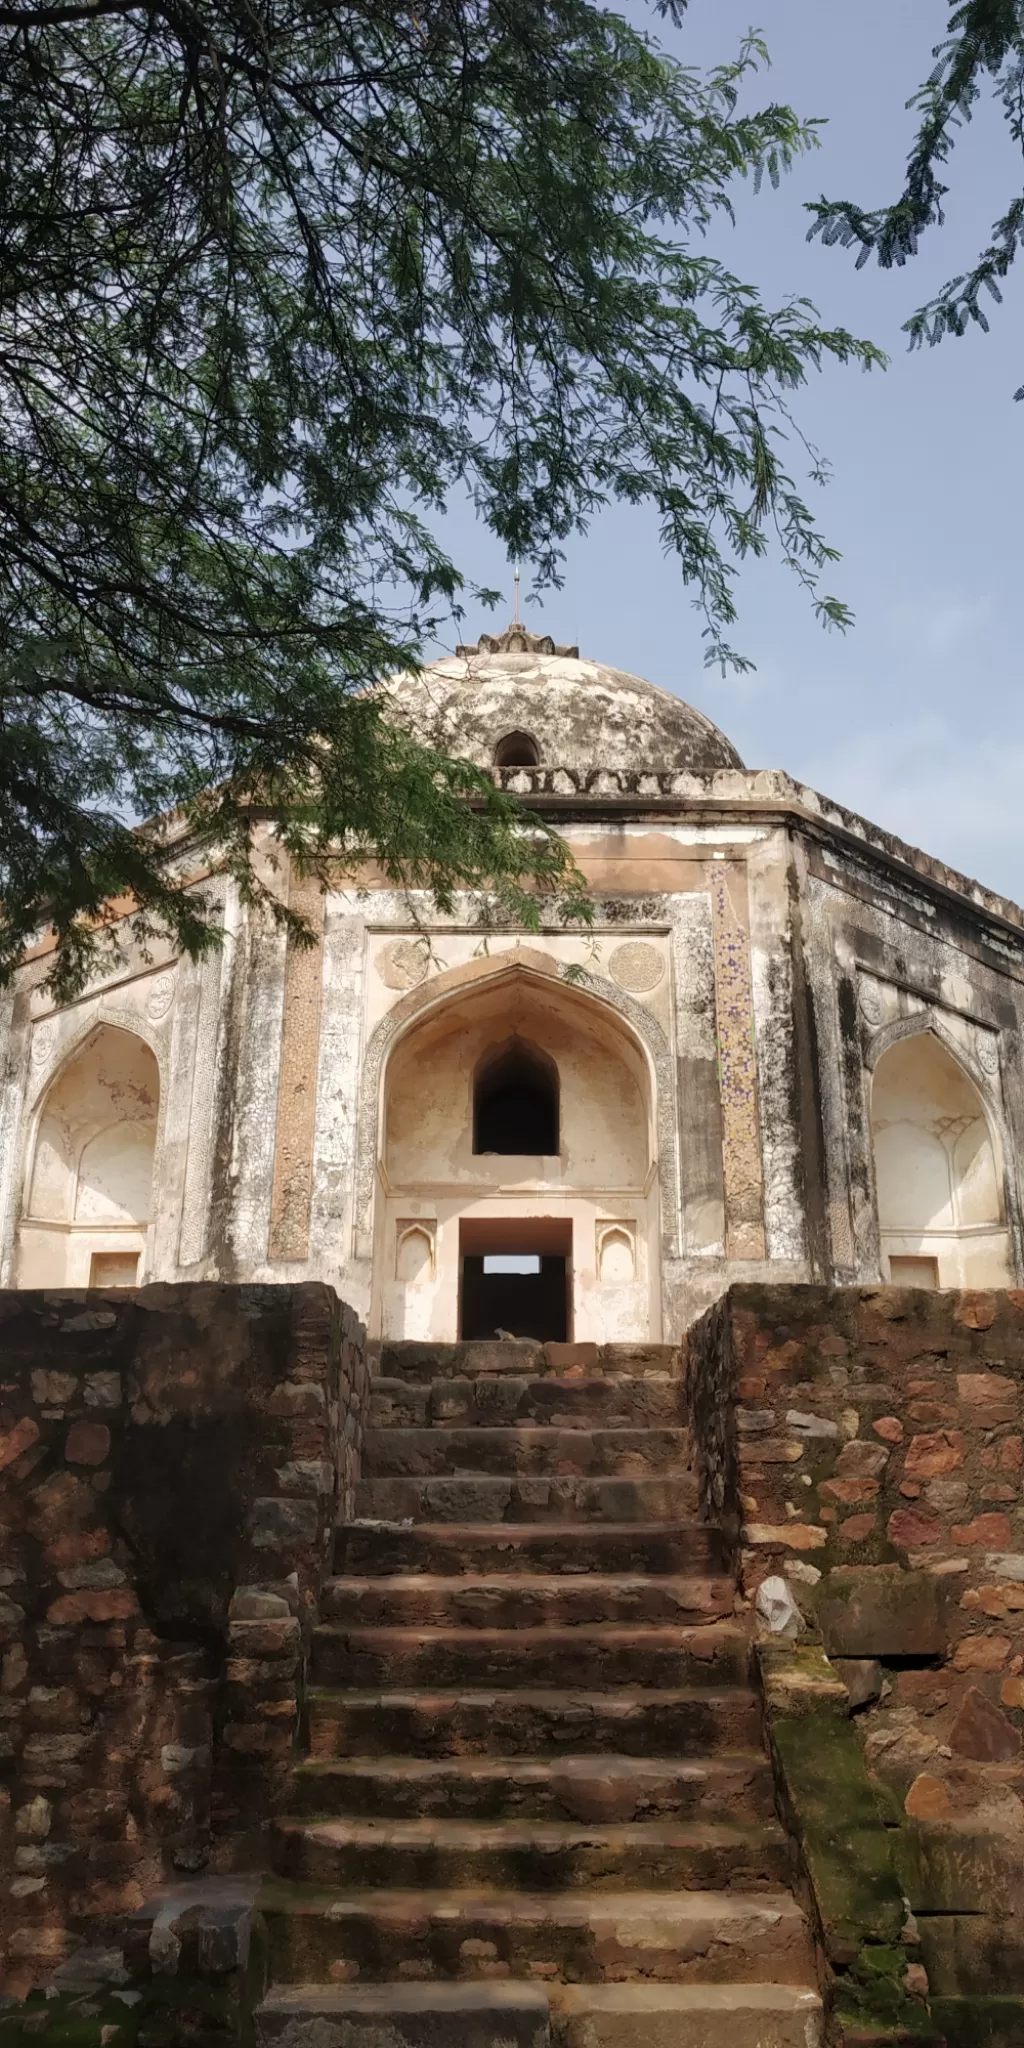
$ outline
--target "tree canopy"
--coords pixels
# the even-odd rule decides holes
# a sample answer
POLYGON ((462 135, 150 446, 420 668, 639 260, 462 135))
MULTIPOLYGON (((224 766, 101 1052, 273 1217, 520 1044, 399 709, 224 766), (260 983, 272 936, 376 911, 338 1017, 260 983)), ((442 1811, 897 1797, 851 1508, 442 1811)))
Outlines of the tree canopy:
MULTIPOLYGON (((448 903, 465 886, 527 924, 546 895, 572 916, 582 901, 566 848, 480 773, 431 753, 386 719, 369 686, 407 664, 468 605, 495 599, 467 585, 440 538, 438 514, 460 491, 540 586, 558 582, 564 542, 612 498, 651 504, 702 613, 709 659, 729 660, 737 564, 776 545, 828 623, 846 616, 818 579, 833 558, 793 473, 822 474, 791 413, 794 391, 826 357, 870 365, 878 353, 795 300, 774 307, 728 269, 706 237, 744 178, 776 180, 817 133, 784 105, 745 112, 740 93, 764 54, 754 40, 710 76, 694 73, 604 6, 574 0, 0 0, 0 979, 43 919, 57 931, 57 991, 81 985, 105 902, 128 896, 141 933, 163 926, 192 951, 210 942, 201 902, 179 890, 159 819, 177 813, 211 833, 246 892, 260 891, 247 852, 255 799, 295 856, 326 876, 340 846, 448 903)), ((678 25, 684 0, 661 5, 678 25)))
MULTIPOLYGON (((947 36, 932 49, 933 66, 924 83, 907 104, 920 117, 908 160, 904 189, 893 204, 869 211, 851 202, 822 199, 810 206, 815 217, 808 236, 856 247, 858 268, 875 256, 882 267, 903 266, 918 250, 925 231, 943 225, 948 184, 944 180, 960 130, 972 117, 987 81, 1001 106, 1014 144, 1024 153, 1024 14, 1018 0, 952 0, 947 36)), ((1024 192, 1016 192, 1001 217, 992 226, 990 238, 971 269, 950 279, 933 299, 916 310, 905 324, 912 345, 935 344, 950 334, 963 335, 973 322, 988 330, 984 295, 999 303, 1002 284, 1024 240, 1024 192)), ((1024 400, 1024 384, 1013 395, 1024 400)))

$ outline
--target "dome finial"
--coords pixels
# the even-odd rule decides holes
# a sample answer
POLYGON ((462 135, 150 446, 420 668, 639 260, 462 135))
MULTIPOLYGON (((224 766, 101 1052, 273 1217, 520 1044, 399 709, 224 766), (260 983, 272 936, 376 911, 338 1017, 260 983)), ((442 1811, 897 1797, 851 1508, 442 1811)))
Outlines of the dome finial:
POLYGON ((477 644, 461 644, 456 647, 456 656, 462 658, 486 655, 512 653, 526 653, 553 656, 576 660, 580 658, 578 645, 557 645, 550 636, 532 634, 519 620, 517 615, 501 636, 482 634, 477 644))

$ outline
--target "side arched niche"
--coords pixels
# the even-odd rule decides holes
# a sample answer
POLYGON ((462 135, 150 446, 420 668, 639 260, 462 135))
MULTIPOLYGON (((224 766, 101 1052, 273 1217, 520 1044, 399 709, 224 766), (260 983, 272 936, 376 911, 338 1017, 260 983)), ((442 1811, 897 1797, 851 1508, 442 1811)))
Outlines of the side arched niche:
POLYGON ((578 1341, 629 1341, 658 1337, 659 1209, 654 1077, 647 1052, 626 1021, 600 997, 567 984, 554 975, 507 969, 444 990, 393 1037, 382 1073, 371 1329, 383 1336, 454 1342, 462 1333, 465 1262, 497 1253, 566 1260, 568 1309, 565 1334, 578 1341), (514 1150, 516 1090, 521 1091, 524 1149, 514 1150), (418 1228, 430 1233, 432 1256, 418 1256, 418 1228), (529 1149, 543 1131, 544 1149, 529 1149))
POLYGON ((936 1033, 926 1030, 899 1039, 881 1054, 874 1069, 871 1092, 871 1121, 880 1244, 883 1277, 902 1284, 960 1288, 1011 1285, 1011 1260, 1003 1191, 1003 1164, 998 1136, 978 1086, 936 1033))
POLYGON ((147 1242, 152 1213, 154 1160, 159 1109, 160 1082, 156 1057, 142 1038, 132 1032, 104 1024, 97 1026, 60 1069, 48 1087, 37 1112, 18 1239, 17 1284, 22 1287, 72 1287, 134 1285, 145 1277, 147 1242))

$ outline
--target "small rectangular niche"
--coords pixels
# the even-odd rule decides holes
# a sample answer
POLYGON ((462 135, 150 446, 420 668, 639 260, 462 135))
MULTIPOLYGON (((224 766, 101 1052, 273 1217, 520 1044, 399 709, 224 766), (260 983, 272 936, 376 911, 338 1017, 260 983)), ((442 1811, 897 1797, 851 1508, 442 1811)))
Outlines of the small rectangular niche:
POLYGON ((107 1252, 91 1254, 89 1284, 90 1289, 122 1287, 133 1287, 138 1284, 139 1252, 107 1252))
POLYGON ((932 1257, 891 1255, 889 1259, 889 1276, 892 1285, 935 1291, 939 1289, 938 1260, 932 1257))

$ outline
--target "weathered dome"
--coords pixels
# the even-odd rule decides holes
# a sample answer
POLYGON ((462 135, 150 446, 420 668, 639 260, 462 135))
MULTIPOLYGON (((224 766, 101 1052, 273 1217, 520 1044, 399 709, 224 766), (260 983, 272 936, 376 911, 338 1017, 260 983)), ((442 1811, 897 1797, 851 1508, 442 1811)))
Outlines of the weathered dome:
POLYGON ((734 747, 710 720, 688 704, 637 676, 580 656, 576 647, 560 647, 515 625, 499 638, 483 635, 477 647, 463 647, 417 674, 396 677, 390 686, 398 712, 427 743, 482 766, 526 764, 535 759, 542 766, 586 772, 598 768, 653 771, 673 769, 703 773, 744 766, 734 747))

